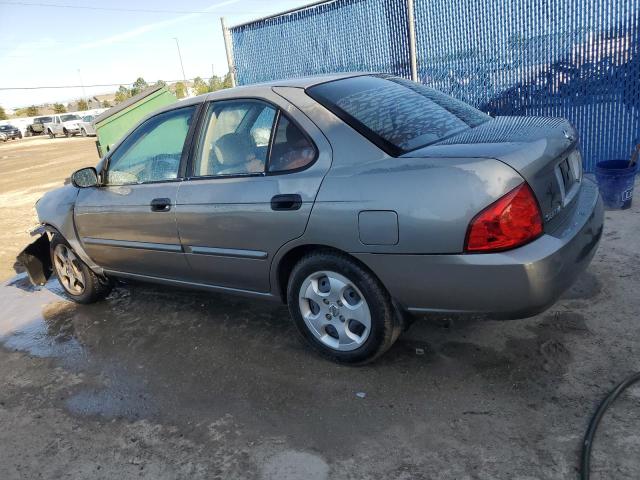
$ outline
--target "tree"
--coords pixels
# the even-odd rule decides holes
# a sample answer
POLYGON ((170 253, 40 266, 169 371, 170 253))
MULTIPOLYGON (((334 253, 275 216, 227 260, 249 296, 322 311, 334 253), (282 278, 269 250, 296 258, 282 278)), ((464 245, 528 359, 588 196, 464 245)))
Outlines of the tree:
POLYGON ((65 106, 63 104, 59 103, 54 103, 53 106, 54 113, 59 114, 68 112, 65 106))
POLYGON ((130 97, 130 92, 126 87, 122 86, 120 86, 115 95, 115 100, 116 104, 121 103, 130 97))
POLYGON ((219 90, 223 88, 223 80, 221 77, 214 75, 209 80, 209 91, 213 92, 219 90))
POLYGON ((186 88, 184 83, 182 82, 177 82, 175 85, 175 93, 177 98, 180 99, 184 98, 186 95, 186 88))
POLYGON ((163 80, 159 80, 153 85, 155 86, 166 87, 167 85, 167 83, 163 80))
POLYGON ((225 75, 222 88, 232 88, 232 81, 231 72, 230 72, 225 75))
POLYGON ((104 100, 102 103, 102 107, 105 108, 110 108, 112 106, 110 102, 108 100, 104 100))
POLYGON ((85 99, 81 99, 77 101, 77 109, 80 111, 85 111, 89 109, 87 101, 85 99))
POLYGON ((39 114, 38 109, 34 104, 26 109, 26 112, 27 116, 32 117, 36 116, 39 114))
POLYGON ((148 88, 148 85, 146 81, 141 77, 140 77, 136 79, 136 80, 133 84, 130 92, 131 96, 134 96, 148 88))
POLYGON ((0 120, 6 120, 8 117, 3 107, 0 106, 0 120))
POLYGON ((193 87, 195 91, 195 94, 198 95, 204 94, 209 92, 209 85, 200 77, 196 77, 193 81, 193 87))

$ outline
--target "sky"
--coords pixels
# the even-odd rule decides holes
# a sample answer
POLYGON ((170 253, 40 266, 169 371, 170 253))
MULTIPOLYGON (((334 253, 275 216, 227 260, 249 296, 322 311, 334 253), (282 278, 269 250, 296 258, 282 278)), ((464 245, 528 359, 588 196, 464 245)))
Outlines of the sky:
POLYGON ((131 83, 140 76, 150 83, 159 79, 167 81, 183 79, 175 38, 178 39, 186 78, 223 75, 228 71, 220 18, 225 17, 229 26, 311 3, 311 0, 192 0, 185 2, 164 0, 142 1, 109 0, 100 2, 93 0, 0 0, 0 106, 11 109, 48 102, 66 102, 93 95, 115 91, 117 87, 89 87, 79 88, 24 90, 1 90, 7 87, 26 87, 131 83))

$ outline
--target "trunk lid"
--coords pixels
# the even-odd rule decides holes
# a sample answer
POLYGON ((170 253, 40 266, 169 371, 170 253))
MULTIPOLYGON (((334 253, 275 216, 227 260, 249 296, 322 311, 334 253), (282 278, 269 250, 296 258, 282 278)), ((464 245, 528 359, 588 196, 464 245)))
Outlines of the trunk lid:
POLYGON ((514 168, 530 185, 537 199, 541 209, 546 231, 549 231, 570 213, 582 179, 582 161, 579 149, 577 132, 567 120, 559 118, 537 117, 497 117, 477 127, 462 132, 436 143, 406 154, 407 157, 447 157, 494 158, 514 168))

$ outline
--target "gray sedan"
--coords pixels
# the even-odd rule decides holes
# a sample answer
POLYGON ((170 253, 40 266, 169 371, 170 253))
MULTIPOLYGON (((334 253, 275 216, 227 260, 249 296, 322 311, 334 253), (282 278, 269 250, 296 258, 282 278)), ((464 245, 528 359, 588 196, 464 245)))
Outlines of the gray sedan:
POLYGON ((68 295, 77 302, 90 303, 105 297, 118 277, 286 302, 298 330, 311 347, 337 362, 362 363, 378 357, 394 343, 412 313, 482 314, 508 318, 526 317, 547 309, 589 264, 602 234, 603 208, 596 186, 582 175, 582 161, 575 129, 564 119, 546 118, 490 117, 468 105, 419 84, 387 75, 345 74, 284 81, 226 90, 188 99, 154 113, 129 132, 96 166, 74 172, 71 184, 47 194, 37 203, 41 237, 20 255, 34 282, 43 284, 53 270, 68 295))

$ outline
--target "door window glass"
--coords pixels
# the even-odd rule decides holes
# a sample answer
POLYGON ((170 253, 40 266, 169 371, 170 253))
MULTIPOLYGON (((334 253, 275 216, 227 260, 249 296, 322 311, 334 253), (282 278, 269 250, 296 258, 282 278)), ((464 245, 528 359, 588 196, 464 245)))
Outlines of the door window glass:
POLYGON ((218 101, 209 108, 204 124, 205 128, 195 160, 193 171, 193 176, 230 175, 236 175, 258 173, 264 172, 268 151, 269 139, 276 114, 276 110, 268 104, 253 100, 218 101))
POLYGON ((107 175, 107 184, 112 185, 132 184, 177 179, 180 161, 191 121, 196 107, 192 106, 174 110, 157 115, 140 125, 117 149, 110 157, 107 175))
POLYGON ((300 169, 305 167, 314 161, 316 156, 316 150, 312 143, 296 125, 288 120, 285 116, 280 115, 278 125, 274 137, 268 168, 269 172, 281 172, 300 169))

